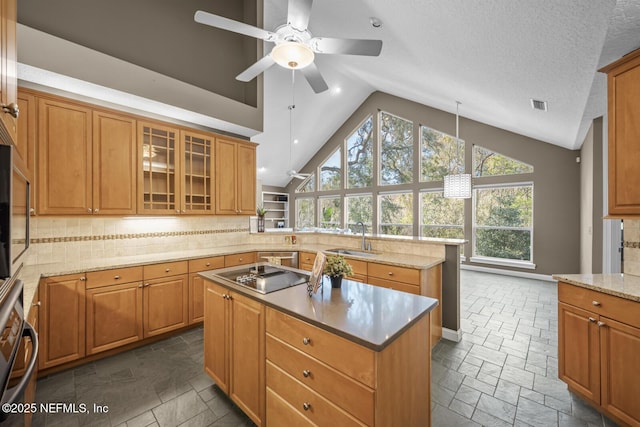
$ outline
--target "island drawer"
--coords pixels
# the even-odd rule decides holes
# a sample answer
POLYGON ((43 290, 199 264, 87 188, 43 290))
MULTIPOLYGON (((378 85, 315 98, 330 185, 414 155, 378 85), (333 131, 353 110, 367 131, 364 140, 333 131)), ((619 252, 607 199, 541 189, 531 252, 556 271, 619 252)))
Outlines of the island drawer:
POLYGON ((302 251, 300 252, 299 253, 299 268, 304 270, 311 271, 315 260, 316 254, 315 252, 306 252, 302 251))
POLYGON ((350 377, 374 388, 374 375, 375 353, 371 350, 355 343, 273 309, 267 307, 266 318, 266 332, 297 349, 327 364, 350 377))
POLYGON ((224 258, 225 267, 228 267, 241 265, 255 263, 256 261, 256 252, 247 252, 243 253, 228 255, 227 254, 224 258))
POLYGON ((576 306, 583 309, 603 316, 608 317, 635 327, 640 327, 640 303, 578 286, 573 285, 563 282, 558 282, 558 301, 576 306))
POLYGON ((267 387, 297 410, 301 414, 318 426, 330 425, 347 426, 363 426, 365 425, 331 402, 311 389, 305 386, 290 376, 271 362, 267 361, 266 368, 267 373, 266 378, 267 387))
POLYGON ((86 288, 88 289, 122 283, 141 282, 143 278, 143 266, 137 266, 135 267, 130 267, 97 271, 90 272, 86 273, 86 288))
POLYGON ((420 271, 415 269, 390 265, 369 262, 368 265, 368 276, 412 284, 419 286, 420 282, 420 271))
POLYGON ((267 387, 266 392, 266 406, 267 418, 269 421, 269 425, 278 426, 314 427, 317 427, 310 420, 296 410, 292 405, 287 402, 280 396, 267 387))
POLYGON ((217 256, 215 257, 210 257, 195 259, 189 261, 189 272, 193 273, 215 269, 224 268, 225 266, 225 261, 224 256, 217 256))
POLYGON ((383 287, 413 294, 420 295, 420 287, 416 285, 409 284, 395 281, 387 279, 381 279, 376 277, 368 276, 368 283, 372 285, 383 287))
POLYGON ((143 272, 144 280, 149 280, 153 279, 173 276, 180 275, 188 273, 188 261, 178 261, 176 262, 162 263, 143 266, 143 272))
POLYGON ((323 363, 292 347, 267 333, 266 348, 267 359, 298 381, 324 396, 366 424, 373 425, 374 421, 374 390, 352 379, 323 363))

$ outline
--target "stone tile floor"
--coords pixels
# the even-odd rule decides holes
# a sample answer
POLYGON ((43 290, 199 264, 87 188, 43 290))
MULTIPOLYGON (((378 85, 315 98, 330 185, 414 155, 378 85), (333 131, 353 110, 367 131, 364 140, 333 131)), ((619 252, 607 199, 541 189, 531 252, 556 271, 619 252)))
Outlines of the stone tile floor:
MULTIPOLYGON (((555 283, 462 270, 461 275, 461 311, 463 338, 459 344, 444 340, 434 348, 432 370, 432 426, 611 426, 616 425, 568 391, 566 385, 557 379, 557 292, 555 283)), ((94 403, 107 406, 110 412, 99 414, 36 414, 33 425, 50 427, 101 426, 143 427, 150 426, 253 426, 252 422, 221 392, 203 371, 202 328, 197 328, 169 339, 43 378, 37 382, 37 402, 86 403, 91 410, 94 403)), ((21 425, 9 420, 2 425, 21 425)))
POLYGON ((557 340, 557 288, 556 283, 463 270, 461 274, 461 327, 464 338, 458 343, 443 340, 435 348, 432 357, 432 425, 439 426, 614 426, 615 424, 568 391, 566 384, 558 379, 557 340))

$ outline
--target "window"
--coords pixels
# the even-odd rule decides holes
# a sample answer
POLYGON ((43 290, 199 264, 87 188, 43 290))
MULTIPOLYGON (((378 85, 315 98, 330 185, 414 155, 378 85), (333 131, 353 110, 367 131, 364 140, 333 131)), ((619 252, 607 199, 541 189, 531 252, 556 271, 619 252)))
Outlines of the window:
POLYGON ((371 232, 373 211, 373 199, 372 195, 360 195, 356 196, 349 196, 345 197, 345 203, 347 215, 347 221, 346 228, 350 229, 352 232, 361 233, 362 231, 360 226, 356 226, 356 222, 363 222, 369 232, 371 232))
POLYGON ((320 166, 320 191, 337 190, 341 189, 342 184, 341 179, 341 154, 342 150, 339 148, 320 166))
POLYGON ((464 160, 465 141, 456 139, 456 138, 425 126, 421 126, 421 171, 420 182, 444 181, 444 175, 455 174, 463 174, 465 169, 464 160))
POLYGON ((319 202, 320 216, 319 227, 331 229, 340 228, 341 224, 341 196, 336 196, 334 197, 320 197, 319 202))
POLYGON ((379 210, 380 214, 379 227, 380 234, 409 236, 413 236, 413 197, 412 193, 392 193, 390 194, 384 194, 379 196, 379 210))
POLYGON ((399 117, 384 112, 380 112, 380 185, 391 185, 404 184, 413 182, 413 123, 399 117))
POLYGON ((485 188, 475 188, 474 243, 474 256, 532 262, 533 191, 533 184, 485 188))
POLYGON ((371 187, 373 180, 373 117, 369 116, 359 128, 346 139, 346 154, 347 188, 356 188, 371 187))
POLYGON ((296 228, 307 228, 315 226, 315 198, 297 198, 296 201, 296 228))
POLYGON ((464 239, 464 199, 443 198, 443 191, 429 191, 420 193, 420 206, 421 210, 420 235, 423 237, 464 239))
POLYGON ((315 190, 315 174, 312 174, 304 180, 296 189, 296 193, 301 193, 314 192, 315 190))
POLYGON ((473 162, 474 176, 479 177, 489 176, 508 175, 527 173, 533 173, 534 170, 532 166, 492 151, 479 146, 473 146, 473 162))

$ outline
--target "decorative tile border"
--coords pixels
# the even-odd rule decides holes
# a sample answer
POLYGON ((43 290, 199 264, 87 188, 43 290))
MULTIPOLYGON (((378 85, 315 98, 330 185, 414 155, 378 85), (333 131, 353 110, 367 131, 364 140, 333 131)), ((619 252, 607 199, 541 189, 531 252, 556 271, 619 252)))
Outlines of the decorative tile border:
POLYGON ((210 230, 183 231, 163 232, 135 233, 119 234, 80 236, 50 237, 42 238, 36 238, 30 239, 30 244, 49 243, 77 242, 84 241, 99 241, 108 240, 131 239, 147 238, 166 237, 173 237, 199 235, 222 234, 244 232, 249 232, 249 227, 243 227, 241 228, 234 228, 210 230))
POLYGON ((640 242, 636 242, 624 241, 623 247, 626 248, 640 249, 640 242))

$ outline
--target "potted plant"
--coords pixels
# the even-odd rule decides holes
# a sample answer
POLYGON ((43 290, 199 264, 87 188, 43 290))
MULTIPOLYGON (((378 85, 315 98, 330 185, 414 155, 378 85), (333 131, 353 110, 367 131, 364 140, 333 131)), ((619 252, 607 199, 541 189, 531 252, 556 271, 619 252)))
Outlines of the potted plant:
POLYGON ((349 276, 353 274, 353 271, 351 266, 342 256, 338 255, 331 255, 326 257, 326 262, 324 268, 324 273, 331 279, 332 288, 341 288, 342 278, 345 276, 349 276))
POLYGON ((256 209, 256 213, 258 216, 258 232, 264 232, 265 228, 265 215, 268 211, 262 206, 258 206, 256 209))

